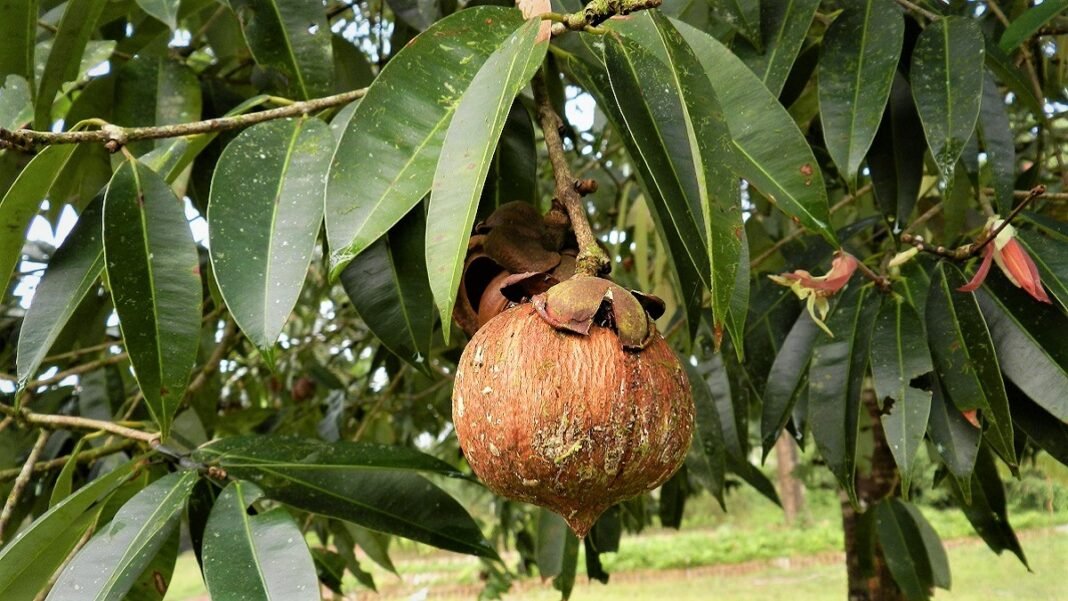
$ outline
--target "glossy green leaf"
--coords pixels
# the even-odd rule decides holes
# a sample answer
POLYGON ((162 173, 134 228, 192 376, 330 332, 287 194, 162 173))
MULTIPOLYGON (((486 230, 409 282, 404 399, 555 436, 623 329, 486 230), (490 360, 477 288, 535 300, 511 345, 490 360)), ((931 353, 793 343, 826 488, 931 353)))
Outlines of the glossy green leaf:
POLYGON ((894 580, 908 600, 929 600, 931 589, 937 584, 948 589, 949 572, 944 550, 934 531, 918 511, 910 505, 892 497, 887 497, 875 507, 875 525, 879 544, 894 580))
POLYGON ((397 574, 397 571, 388 553, 389 542, 392 538, 387 535, 351 524, 345 523, 346 530, 371 560, 387 571, 397 574))
POLYGON ((761 28, 761 2, 757 0, 709 0, 713 15, 736 30, 759 51, 765 51, 761 28))
POLYGON ((986 281, 986 287, 975 293, 990 332, 1003 374, 1030 398, 1059 420, 1068 423, 1068 342, 1064 335, 1068 330, 1068 317, 1058 309, 1037 303, 1030 296, 1014 286, 998 274, 992 274, 986 281))
POLYGON ((750 46, 738 45, 734 51, 758 77, 775 97, 779 95, 804 42, 810 26, 819 6, 819 0, 783 0, 785 1, 765 2, 761 7, 761 31, 764 42, 764 51, 760 52, 750 46))
POLYGON ((723 437, 723 430, 718 412, 708 386, 698 369, 688 362, 683 362, 693 393, 695 406, 695 426, 691 448, 687 461, 696 480, 719 501, 721 508, 725 505, 726 447, 723 437))
POLYGON ((488 215, 496 208, 510 201, 520 200, 535 204, 538 200, 537 153, 534 129, 530 114, 521 101, 517 99, 513 104, 508 114, 499 144, 493 156, 479 206, 479 216, 488 215))
POLYGON ((1068 424, 1055 418, 1030 399, 1009 382, 1007 384, 1014 421, 1033 443, 1062 464, 1068 467, 1068 424))
POLYGON ((50 496, 49 503, 49 509, 54 507, 70 496, 73 491, 73 481, 74 473, 79 466, 79 454, 87 441, 86 437, 81 437, 77 442, 71 451, 68 459, 57 477, 50 496))
POLYGON ((0 128, 11 130, 17 129, 31 120, 33 115, 32 92, 28 81, 19 75, 11 74, 1 81, 0 94, 0 128))
POLYGON ((163 601, 169 589, 177 559, 181 540, 181 528, 175 528, 153 556, 151 561, 144 568, 124 597, 122 601, 163 601))
POLYGON ((859 169, 874 138, 889 97, 904 38, 904 19, 900 8, 891 0, 866 0, 861 3, 846 6, 825 34, 818 69, 820 117, 827 150, 850 187, 855 188, 859 169))
POLYGON ((727 167, 725 159, 732 152, 725 120, 708 77, 703 74, 695 56, 679 33, 665 17, 652 13, 631 20, 645 24, 647 49, 626 37, 608 36, 605 46, 605 63, 615 102, 621 113, 625 135, 633 139, 629 147, 640 150, 637 159, 645 163, 652 182, 646 182, 646 188, 656 186, 658 192, 650 195, 659 222, 668 237, 678 237, 675 245, 686 249, 686 257, 674 257, 676 261, 689 261, 712 292, 714 330, 722 332, 732 298, 740 250, 742 225, 738 181, 727 167))
POLYGON ((970 476, 974 467, 981 439, 981 432, 966 419, 945 394, 940 380, 935 376, 932 380, 932 400, 928 426, 928 435, 936 452, 951 474, 965 483, 970 482, 970 476))
POLYGON ((854 281, 841 295, 827 322, 829 329, 836 335, 832 338, 821 332, 817 337, 809 369, 808 404, 808 415, 811 431, 821 455, 850 499, 856 502, 855 469, 862 403, 861 395, 868 364, 868 354, 874 317, 879 306, 879 299, 871 288, 854 281))
POLYGON ((11 0, 0 3, 0 23, 5 23, 5 33, 0 38, 0 76, 18 76, 32 84, 34 76, 34 58, 38 25, 38 0, 11 0))
POLYGON ((535 557, 537 563, 539 575, 544 579, 552 578, 560 574, 563 568, 564 558, 564 550, 568 536, 573 536, 563 518, 545 508, 538 509, 535 557))
POLYGON ((985 64, 1010 91, 1036 116, 1042 117, 1044 113, 1043 103, 1036 96, 1030 79, 1012 59, 998 47, 992 37, 985 37, 985 64))
POLYGON ((1058 302, 1062 308, 1068 311, 1068 252, 1063 243, 1059 242, 1039 233, 1027 230, 1018 230, 1017 240, 1022 244, 1035 263, 1044 286, 1058 302))
POLYGON ((62 175, 75 153, 76 145, 59 145, 48 147, 34 157, 22 170, 0 201, 0 282, 5 288, 19 262, 27 230, 34 216, 38 214, 41 205, 51 188, 62 175))
POLYGON ((894 220, 896 231, 901 231, 907 225, 920 191, 924 168, 924 154, 916 150, 924 145, 924 131, 912 97, 910 85, 902 74, 896 73, 885 113, 868 155, 868 162, 876 201, 883 214, 894 220))
POLYGON ((426 269, 424 247, 426 233, 426 219, 422 206, 417 206, 383 238, 377 241, 353 260, 341 273, 341 283, 358 313, 365 317, 364 322, 371 331, 393 354, 425 373, 429 368, 429 356, 434 327, 435 314, 426 269))
POLYGON ((809 146, 792 118, 760 81, 727 47, 707 34, 682 23, 675 23, 680 32, 692 48, 710 80, 725 115, 735 148, 731 156, 738 159, 734 167, 736 172, 773 199, 777 207, 798 220, 802 226, 820 235, 835 247, 838 242, 829 224, 829 208, 821 172, 809 146))
POLYGON ((975 128, 981 103, 983 80, 983 71, 974 67, 984 54, 984 40, 977 21, 963 17, 945 17, 934 22, 924 29, 913 50, 910 74, 913 94, 933 157, 945 180, 951 180, 955 165, 975 128))
POLYGON ((228 0, 229 5, 239 18, 243 35, 258 65, 268 70, 272 88, 285 91, 291 96, 306 99, 330 94, 333 89, 333 65, 330 27, 322 3, 311 0, 228 0))
POLYGON ((956 290, 967 282, 957 266, 943 261, 936 268, 932 278, 926 309, 927 335, 935 369, 943 383, 945 393, 960 412, 980 410, 988 426, 984 436, 1010 465, 1016 463, 1011 419, 998 359, 989 330, 973 294, 956 290))
POLYGON ((197 251, 181 204, 165 181, 141 163, 126 161, 116 172, 105 195, 103 236, 106 274, 125 343, 139 385, 148 406, 164 437, 168 434, 171 420, 181 400, 196 357, 201 317, 201 284, 197 251))
POLYGON ((82 214, 74 228, 53 256, 36 290, 32 303, 26 313, 19 335, 17 362, 17 375, 21 387, 32 378, 77 307, 90 291, 95 289, 103 268, 102 215, 103 197, 97 197, 82 214))
MULTIPOLYGON (((34 128, 40 130, 50 130, 52 123, 52 105, 63 83, 77 79, 80 67, 82 56, 88 42, 106 5, 106 0, 69 0, 59 23, 39 81, 35 104, 34 128)), ((37 17, 35 13, 33 17, 35 23, 37 17)))
POLYGON ((334 65, 334 90, 338 93, 364 88, 372 83, 374 76, 374 72, 366 54, 342 35, 336 33, 331 36, 331 42, 334 65))
POLYGON ((790 418, 791 412, 800 387, 808 370, 814 346, 820 330, 807 312, 802 312, 798 317, 778 351, 768 373, 763 396, 761 430, 763 452, 762 457, 766 459, 790 418))
POLYGON ((899 469, 903 494, 907 498, 918 452, 924 438, 931 409, 932 393, 913 386, 913 380, 931 372, 933 367, 922 322, 914 309, 903 300, 887 299, 883 304, 876 318, 873 330, 871 348, 871 366, 875 390, 882 410, 881 421, 887 442, 899 469))
POLYGON ((1068 8, 1068 0, 1044 0, 1025 11, 1013 20, 1005 30, 999 42, 1000 49, 1006 52, 1011 52, 1036 33, 1054 18, 1068 8))
POLYGON ((458 502, 416 473, 427 472, 450 476, 459 476, 455 468, 439 460, 409 448, 359 443, 340 442, 331 444, 290 437, 248 436, 221 440, 198 450, 195 455, 200 460, 221 466, 232 476, 254 482, 264 490, 268 497, 304 510, 352 522, 377 531, 391 533, 445 549, 488 557, 497 557, 493 547, 481 534, 477 525, 458 502))
POLYGON ((248 511, 252 504, 264 497, 263 491, 253 484, 238 480, 230 483, 217 498, 207 523, 203 553, 205 583, 212 598, 217 599, 312 600, 320 599, 315 567, 299 527, 287 511, 280 506, 251 516, 248 511))
POLYGON ((0 598, 12 601, 29 601, 35 598, 54 573, 66 560, 69 553, 96 519, 96 514, 86 513, 92 506, 115 490, 131 474, 136 462, 129 462, 94 480, 50 508, 0 551, 0 598))
POLYGON ((1016 172, 1015 138, 1008 116, 1004 96, 991 75, 987 73, 984 78, 983 95, 979 119, 979 131, 991 173, 991 181, 999 214, 1008 215, 1014 204, 1013 196, 1016 172))
POLYGON ((231 314, 246 336, 261 349, 273 347, 297 301, 314 251, 323 216, 322 196, 325 186, 325 175, 333 139, 327 125, 321 119, 282 119, 263 123, 245 130, 226 146, 218 161, 212 181, 208 210, 211 258, 214 275, 231 314))
POLYGON ((154 482, 139 492, 122 507, 108 525, 94 536, 64 569, 48 597, 48 601, 79 601, 123 598, 179 525, 187 497, 199 476, 195 470, 170 474, 154 482))
POLYGON ((486 61, 459 99, 444 139, 432 183, 427 221, 434 226, 426 230, 426 264, 432 293, 441 315, 442 331, 445 341, 449 340, 453 312, 471 231, 491 161, 513 101, 544 60, 548 43, 536 41, 541 20, 532 18, 519 27, 486 61))
POLYGON ((136 0, 138 5, 148 14, 166 25, 172 30, 177 28, 178 9, 180 0, 136 0))
POLYGON ((1028 567, 1027 559, 1016 535, 1008 519, 1005 491, 993 456, 984 445, 979 455, 971 481, 971 491, 970 500, 965 496, 961 487, 955 480, 950 480, 951 489, 966 517, 991 550, 1000 555, 1003 551, 1008 550, 1016 555, 1024 566, 1028 567))
MULTIPOLYGON (((115 92, 114 120, 116 124, 129 127, 144 126, 169 125, 194 121, 201 117, 202 109, 201 87, 195 72, 183 63, 170 58, 155 56, 137 56, 118 69, 115 92)), ((188 144, 189 140, 132 141, 128 146, 135 154, 140 155, 154 148, 175 147, 178 142, 188 144)))
POLYGON ((485 62, 522 23, 521 14, 513 9, 486 6, 460 11, 442 20, 417 37, 388 62, 358 106, 338 142, 330 169, 326 195, 326 224, 331 256, 331 277, 336 278, 347 263, 378 239, 415 206, 430 190, 445 135, 458 101, 485 62))
POLYGON ((417 31, 424 31, 437 20, 439 15, 438 4, 435 0, 387 0, 387 4, 397 17, 417 31))

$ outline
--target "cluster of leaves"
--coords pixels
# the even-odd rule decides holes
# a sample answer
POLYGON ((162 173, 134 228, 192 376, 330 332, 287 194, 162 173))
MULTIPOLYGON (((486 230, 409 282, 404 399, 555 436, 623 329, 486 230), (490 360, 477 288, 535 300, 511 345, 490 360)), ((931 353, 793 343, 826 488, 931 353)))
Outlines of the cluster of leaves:
MULTIPOLYGON (((1057 42, 1039 36, 1057 18, 1059 2, 1014 6, 1008 17, 972 1, 907 10, 891 1, 673 2, 590 31, 543 39, 546 23, 508 7, 396 1, 330 5, 308 0, 41 0, 0 4, 0 20, 15 25, 0 41, 0 127, 69 130, 177 126, 201 118, 240 119, 267 104, 286 105, 370 86, 356 103, 254 124, 237 134, 212 132, 131 141, 114 154, 95 144, 45 146, 31 158, 18 147, 0 151, 0 279, 6 286, 0 357, 12 406, 157 430, 165 443, 143 457, 96 434, 57 431, 38 449, 31 432, 4 428, 3 462, 14 480, 25 457, 42 460, 31 491, 11 484, 8 504, 22 534, 0 551, 0 588, 5 599, 29 599, 50 588, 50 598, 162 597, 173 568, 183 512, 210 592, 220 598, 255 590, 270 598, 318 598, 320 583, 338 591, 345 570, 373 588, 353 549, 390 570, 388 534, 491 559, 508 543, 567 595, 576 577, 578 541, 556 516, 496 500, 497 514, 466 510, 491 496, 466 478, 448 422, 449 380, 463 341, 451 331, 451 317, 472 225, 500 203, 519 199, 543 206, 550 200, 525 86, 536 73, 547 80, 553 107, 564 114, 568 95, 593 100, 593 126, 567 132, 578 173, 590 171, 604 184, 588 203, 623 284, 657 293, 669 307, 663 330, 688 361, 699 423, 688 465, 659 491, 660 522, 678 527, 687 495, 702 487, 721 500, 731 473, 776 501, 775 488, 750 461, 752 429, 767 453, 786 429, 803 445, 811 440, 851 501, 868 505, 865 530, 907 596, 921 599, 950 580, 938 536, 904 498, 864 498, 872 432, 884 432, 906 497, 924 446, 963 510, 992 549, 1024 555, 1008 521, 996 460, 1016 470, 1021 456, 1037 447, 1068 464, 1068 346, 1068 234, 1054 201, 1041 198, 1017 219, 1018 235, 1055 302, 1043 306, 995 272, 977 292, 959 292, 967 263, 923 256, 891 269, 907 231, 949 247, 983 233, 986 205, 1007 216, 1021 187, 1057 185, 1063 148, 1050 107, 1066 101, 1057 42), (840 248, 858 257, 878 283, 857 276, 833 301, 826 333, 762 273, 823 265, 840 248), (77 213, 73 230, 55 250, 30 235, 31 224, 77 213), (48 264, 27 308, 19 300, 34 263, 48 264), (493 524, 489 543, 475 518, 493 524)), ((607 581, 597 555, 618 548, 621 532, 648 524, 651 513, 640 498, 610 511, 584 541, 588 576, 607 581)), ((510 573, 487 561, 491 587, 506 586, 510 573)))

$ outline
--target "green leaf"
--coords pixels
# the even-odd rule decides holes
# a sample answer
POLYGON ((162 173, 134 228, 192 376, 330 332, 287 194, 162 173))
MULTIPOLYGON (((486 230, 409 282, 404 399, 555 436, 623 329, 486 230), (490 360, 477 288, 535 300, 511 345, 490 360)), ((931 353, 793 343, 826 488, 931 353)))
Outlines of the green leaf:
POLYGON ((491 544, 482 537, 477 525, 457 501, 416 473, 421 471, 450 476, 461 475, 451 465, 412 449, 362 443, 341 442, 330 444, 290 437, 250 436, 224 439, 197 450, 195 457, 219 465, 234 477, 252 481, 262 488, 270 498, 307 511, 346 520, 377 531, 391 533, 445 549, 493 558, 496 554, 491 544))
POLYGON ((544 60, 548 43, 536 41, 541 21, 535 18, 527 21, 510 36, 485 62, 459 100, 444 139, 433 179, 427 219, 434 226, 426 231, 426 264, 432 293, 440 312, 443 338, 449 341, 452 315, 474 219, 495 149, 514 99, 544 60))
POLYGON ((900 8, 890 0, 867 0, 860 4, 848 5, 825 33, 818 69, 820 116, 827 150, 851 189, 855 189, 860 166, 875 136, 890 93, 904 38, 904 19, 900 8))
POLYGON ((30 85, 24 78, 18 75, 12 74, 6 77, 0 90, 0 128, 11 130, 17 129, 32 119, 33 115, 32 92, 30 85))
POLYGON ((928 435, 942 461, 952 475, 966 484, 969 480, 974 467, 981 439, 981 432, 969 422, 945 395, 942 382, 935 376, 932 380, 932 401, 928 427, 928 435))
POLYGON ((434 0, 387 0, 387 4, 397 17, 417 31, 424 31, 437 20, 439 15, 438 3, 434 0))
POLYGON ((775 2, 765 3, 761 7, 761 29, 765 48, 762 53, 749 45, 736 44, 735 52, 757 76, 774 96, 779 96, 808 33, 809 28, 820 4, 819 0, 787 0, 775 2))
POLYGON ((38 25, 38 0, 14 0, 0 3, 0 22, 5 23, 5 33, 0 38, 0 74, 10 77, 12 75, 18 76, 32 84, 34 76, 34 57, 38 25))
MULTIPOLYGON (((78 77, 82 56, 91 35, 96 29, 97 22, 105 7, 105 0, 68 0, 58 26, 38 86, 35 105, 34 128, 40 130, 51 130, 52 122, 52 105, 63 83, 74 80, 78 77)), ((34 24, 38 15, 34 14, 34 24)))
POLYGON ((905 502, 900 502, 911 518, 922 540, 931 573, 931 585, 950 591, 952 582, 950 568, 947 555, 941 540, 937 533, 920 511, 916 505, 905 502))
POLYGON ((91 290, 95 289, 103 268, 102 216, 103 200, 101 195, 89 205, 79 218, 74 228, 53 256, 37 288, 19 332, 17 363, 17 374, 20 386, 24 386, 36 373, 41 363, 80 303, 91 290))
POLYGON ((1064 465, 1068 466, 1068 424, 1055 418, 1030 399, 1008 381, 1007 386, 1013 413, 1014 421, 1033 443, 1064 465))
POLYGON ((675 23, 680 32, 692 48, 710 80, 726 117, 736 151, 730 156, 738 158, 734 170, 768 196, 788 215, 797 219, 802 226, 820 235, 834 246, 838 246, 837 239, 829 224, 829 208, 821 171, 804 137, 789 114, 753 73, 724 45, 709 35, 682 23, 675 23))
POLYGON ((562 601, 567 601, 572 594, 576 578, 577 566, 578 546, 579 540, 570 529, 566 529, 562 554, 562 566, 560 571, 553 579, 553 587, 561 592, 562 601))
POLYGON ((908 223, 920 190, 924 167, 924 153, 915 150, 924 144, 924 131, 912 97, 911 88, 903 75, 896 72, 887 108, 868 155, 868 161, 876 200, 883 214, 893 219, 896 231, 902 230, 908 223))
POLYGON ((313 117, 265 122, 245 130, 226 146, 219 159, 212 180, 208 214, 212 268, 227 307, 246 336, 261 350, 273 347, 298 300, 316 244, 323 217, 322 198, 325 186, 325 175, 333 139, 326 123, 313 117))
POLYGON ((364 322, 374 335, 394 354, 420 371, 427 372, 434 327, 435 313, 426 268, 424 247, 426 232, 426 218, 422 206, 417 206, 383 238, 378 240, 358 256, 342 271, 340 280, 355 309, 364 318, 364 322))
POLYGON ((939 582, 948 582, 948 566, 945 562, 944 550, 933 531, 918 511, 898 499, 889 496, 875 507, 875 524, 879 544, 894 580, 908 600, 929 600, 931 590, 935 584, 935 563, 939 564, 939 582), (928 555, 929 551, 936 553, 934 559, 928 555))
POLYGON ((808 370, 815 343, 820 330, 807 312, 803 312, 797 318, 778 351, 768 374, 763 394, 761 429, 763 459, 765 460, 775 445, 783 429, 789 420, 797 396, 808 370))
POLYGON ((992 176, 991 181, 999 213, 1008 215, 1014 204, 1013 194, 1016 174, 1015 137, 1009 121, 1004 96, 989 72, 984 76, 983 93, 979 119, 979 131, 992 176))
POLYGON ((479 206, 480 216, 488 216, 494 209, 510 201, 521 200, 534 204, 539 200, 537 170, 538 162, 534 127, 529 113, 521 101, 517 99, 513 104, 508 114, 499 144, 493 156, 479 206))
POLYGON ((72 494, 73 488, 73 481, 74 473, 77 469, 79 465, 79 454, 87 441, 86 437, 78 438, 78 440, 70 454, 69 458, 65 464, 57 477, 50 496, 49 505, 50 510, 72 494))
POLYGON ((1000 49, 991 37, 985 37, 985 64, 998 78, 1021 102, 1034 115, 1042 119, 1045 115, 1043 105, 1036 96, 1030 80, 1007 54, 1000 49))
POLYGON ((257 64, 267 70, 272 87, 286 92, 289 96, 306 99, 327 95, 333 91, 333 63, 330 28, 323 5, 316 0, 228 0, 230 7, 237 14, 245 40, 257 64))
POLYGON ((974 130, 979 113, 983 83, 983 71, 974 67, 984 54, 984 40, 977 21, 970 18, 949 16, 935 21, 924 29, 917 42, 912 55, 911 74, 912 91, 933 157, 944 180, 951 181, 955 165, 974 130))
POLYGON ((366 54, 343 36, 336 33, 331 36, 331 43, 334 65, 334 90, 338 93, 359 89, 370 85, 374 78, 374 73, 366 54))
POLYGON ((645 163, 650 182, 646 182, 646 188, 657 187, 650 197, 659 223, 668 238, 677 238, 668 246, 685 248, 686 256, 674 257, 676 261, 689 261, 712 293, 714 330, 722 333, 734 289, 740 248, 742 225, 738 181, 726 167, 724 158, 732 153, 724 117, 708 79, 702 72, 695 55, 669 21, 656 12, 631 20, 644 26, 642 37, 650 46, 644 47, 626 37, 607 36, 605 47, 605 64, 615 103, 619 108, 625 135, 632 139, 628 147, 639 151, 633 157, 645 163))
POLYGON ((1030 398, 1062 422, 1068 423, 1068 397, 1064 396, 1068 388, 1068 342, 1063 334, 1068 331, 1068 316, 1057 309, 1036 303, 1031 297, 997 274, 987 278, 985 288, 977 291, 976 296, 990 332, 1002 373, 1030 398))
POLYGON ((1068 7, 1068 0, 1045 0, 1039 4, 1029 8, 1011 22, 1002 35, 999 44, 1000 49, 1009 54, 1068 7))
POLYGON ((33 158, 22 170, 0 201, 0 254, 0 282, 6 285, 19 262, 28 227, 33 217, 38 214, 41 204, 51 188, 62 175, 76 149, 76 145, 60 145, 48 147, 33 158))
POLYGON ((993 456, 984 445, 980 451, 970 485, 971 495, 969 500, 957 480, 949 480, 951 489, 966 517, 991 550, 1000 555, 1003 551, 1008 550, 1015 554, 1024 566, 1029 568, 1026 557, 1017 537, 1008 519, 1004 487, 1000 478, 993 456))
POLYGON ((165 181, 138 161, 127 161, 120 166, 109 184, 104 203, 104 225, 103 229, 105 268, 120 327, 136 378, 148 406, 164 437, 168 435, 171 420, 181 400, 196 358, 201 316, 201 284, 197 251, 181 204, 165 181))
POLYGON ((326 224, 330 250, 331 278, 336 278, 347 263, 378 239, 415 206, 430 190, 445 134, 459 99, 484 63, 523 22, 517 10, 486 6, 463 10, 441 20, 402 49, 380 73, 355 111, 338 142, 329 172, 326 196, 326 224))
POLYGON ((721 507, 725 507, 726 446, 719 414, 707 384, 698 369, 687 361, 683 362, 693 393, 695 408, 695 427, 691 449, 687 462, 698 482, 719 501, 721 507))
POLYGON ((902 299, 891 299, 884 302, 873 327, 871 350, 871 364, 874 386, 882 411, 881 420, 886 438, 899 469, 903 496, 907 497, 917 455, 924 438, 931 409, 932 393, 911 385, 913 380, 931 372, 933 367, 925 336, 923 324, 915 310, 902 299))
POLYGON ((989 426, 984 436, 1010 465, 1015 465, 1016 461, 1011 420, 1006 394, 994 345, 973 293, 956 291, 967 282, 959 269, 944 260, 935 268, 927 301, 926 314, 928 341, 937 374, 943 383, 946 395, 961 412, 979 409, 989 426))
POLYGON ((48 601, 79 601, 123 598, 180 524, 185 502, 199 475, 194 471, 171 473, 154 482, 139 492, 122 507, 108 525, 91 539, 64 569, 48 597, 48 601))
POLYGON ((1035 263, 1040 275, 1041 282, 1065 310, 1068 311, 1068 251, 1063 243, 1052 239, 1039 233, 1027 230, 1018 230, 1017 240, 1022 244, 1035 263))
MULTIPOLYGON (((125 127, 169 125, 194 121, 201 117, 202 109, 201 87, 195 72, 183 63, 166 57, 139 55, 125 64, 118 71, 115 91, 114 122, 125 127)), ((137 155, 144 154, 154 148, 174 147, 179 143, 188 144, 189 140, 167 140, 131 142, 127 147, 137 155)))
POLYGON ((138 5, 148 14, 166 25, 172 30, 177 28, 178 9, 180 0, 136 0, 138 5))
POLYGON ((765 52, 761 29, 761 2, 757 0, 709 0, 713 15, 719 20, 731 26, 737 31, 760 52, 765 52))
POLYGON ((809 372, 808 401, 808 417, 812 434, 822 457, 852 501, 856 504, 855 469, 862 401, 861 395, 868 364, 868 355, 874 317, 879 305, 878 298, 872 296, 872 289, 855 281, 844 291, 839 293, 841 297, 826 323, 836 336, 832 338, 821 332, 814 347, 809 372))
POLYGON ((316 600, 320 598, 315 566, 300 529, 285 508, 278 507, 251 516, 248 511, 254 503, 264 497, 263 491, 253 484, 238 480, 230 483, 218 497, 208 520, 203 548, 204 578, 210 595, 217 599, 237 599, 316 600))
POLYGON ((131 461, 96 479, 50 508, 0 551, 0 598, 11 601, 30 601, 44 588, 55 571, 67 560, 67 556, 98 516, 94 513, 85 513, 93 504, 105 498, 126 480, 136 466, 136 462, 131 461))
POLYGON ((124 597, 122 601, 163 601, 171 583, 181 540, 181 528, 175 528, 163 543, 124 597))
POLYGON ((345 528, 352 538, 364 551, 371 560, 387 571, 397 574, 397 571, 388 553, 388 548, 391 538, 387 535, 350 524, 346 523, 345 528))
POLYGON ((566 540, 568 536, 574 537, 563 518, 545 508, 539 508, 537 521, 536 560, 540 577, 544 580, 559 575, 563 569, 566 540))

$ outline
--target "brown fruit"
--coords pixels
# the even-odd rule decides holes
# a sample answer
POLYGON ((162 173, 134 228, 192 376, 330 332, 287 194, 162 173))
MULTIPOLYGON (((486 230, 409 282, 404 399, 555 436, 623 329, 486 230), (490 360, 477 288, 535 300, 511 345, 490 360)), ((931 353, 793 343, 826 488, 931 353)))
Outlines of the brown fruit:
POLYGON ((532 303, 515 306, 487 322, 469 342, 459 362, 453 393, 453 418, 460 444, 470 465, 487 486, 503 496, 547 507, 563 516, 578 536, 584 536, 602 512, 618 502, 659 486, 679 468, 689 448, 693 426, 694 406, 688 381, 677 357, 651 323, 638 301, 625 290, 600 278, 578 277, 551 288, 532 303))

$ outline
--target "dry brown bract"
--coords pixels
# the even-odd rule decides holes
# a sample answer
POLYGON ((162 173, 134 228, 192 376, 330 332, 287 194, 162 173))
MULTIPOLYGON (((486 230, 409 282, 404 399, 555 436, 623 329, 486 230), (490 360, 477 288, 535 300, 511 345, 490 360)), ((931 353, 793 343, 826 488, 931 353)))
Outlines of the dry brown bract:
POLYGON ((563 516, 578 536, 584 536, 602 512, 618 502, 659 486, 679 468, 689 447, 693 427, 694 407, 688 380, 674 352, 656 330, 637 297, 604 279, 578 277, 559 285, 530 303, 516 306, 487 322, 467 345, 459 364, 453 392, 453 417, 460 443, 472 468, 489 488, 507 497, 547 507, 563 516))

